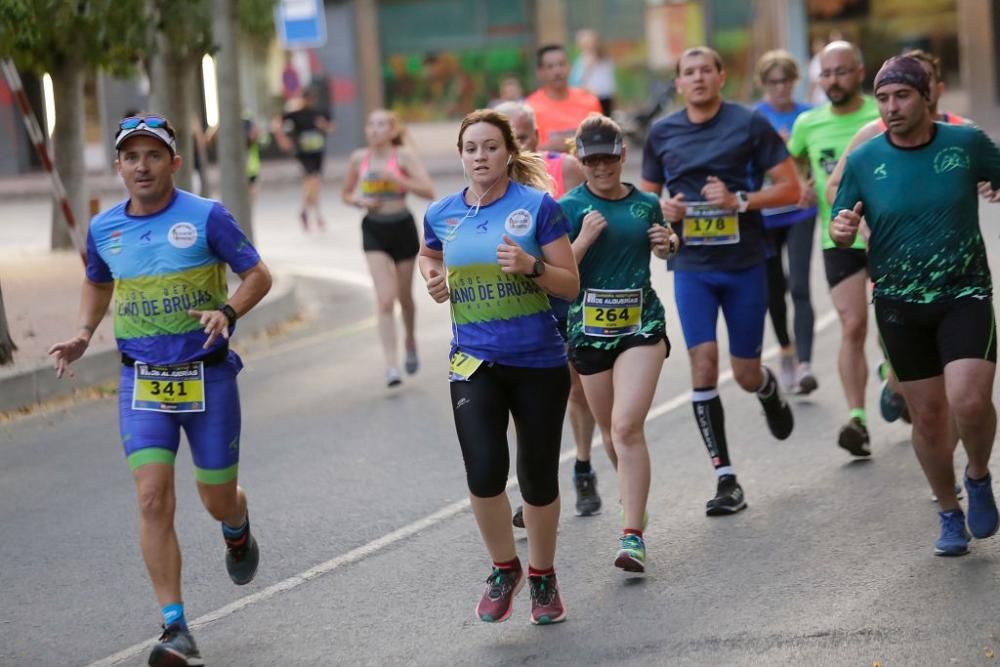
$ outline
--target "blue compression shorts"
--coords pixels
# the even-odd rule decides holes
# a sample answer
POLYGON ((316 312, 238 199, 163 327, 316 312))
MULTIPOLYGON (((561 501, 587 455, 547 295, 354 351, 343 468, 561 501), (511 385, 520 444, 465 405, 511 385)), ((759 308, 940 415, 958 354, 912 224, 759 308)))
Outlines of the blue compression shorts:
POLYGON ((205 412, 169 413, 132 409, 134 369, 123 365, 120 377, 119 410, 120 433, 130 469, 134 470, 148 463, 164 463, 173 465, 179 446, 182 427, 190 446, 197 481, 206 484, 222 484, 236 479, 238 470, 241 421, 241 414, 236 375, 230 366, 205 366, 205 412))
POLYGON ((767 290, 765 264, 760 264, 749 269, 737 271, 675 271, 674 276, 675 299, 686 345, 689 349, 703 343, 717 341, 716 329, 718 313, 721 308, 727 327, 731 356, 742 358, 756 358, 761 355, 767 304, 767 290))

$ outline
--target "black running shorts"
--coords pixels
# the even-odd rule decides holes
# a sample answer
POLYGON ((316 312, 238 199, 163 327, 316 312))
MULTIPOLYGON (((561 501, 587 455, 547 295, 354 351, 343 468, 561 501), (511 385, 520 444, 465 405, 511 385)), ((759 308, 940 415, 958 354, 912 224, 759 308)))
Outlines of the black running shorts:
POLYGON ((876 320, 883 345, 893 370, 900 381, 913 381, 939 376, 947 363, 960 359, 982 359, 995 363, 997 358, 995 315, 991 297, 977 298, 967 297, 953 301, 925 304, 918 304, 875 298, 874 303, 876 320))
POLYGON ((664 329, 654 333, 644 334, 636 334, 623 337, 614 349, 601 349, 588 346, 570 347, 568 351, 569 360, 573 367, 579 375, 592 375, 612 369, 618 356, 628 349, 640 346, 655 345, 661 340, 665 341, 666 349, 665 357, 669 357, 671 345, 664 329))
POLYGON ((316 153, 298 153, 296 156, 303 168, 306 175, 318 175, 322 174, 324 158, 324 153, 318 152, 316 153))
POLYGON ((830 248, 823 251, 824 266, 828 285, 831 289, 844 280, 868 267, 867 254, 864 249, 846 248, 830 248))
POLYGON ((395 263, 412 259, 420 252, 420 242, 414 219, 409 211, 402 211, 397 214, 381 216, 371 214, 365 217, 362 222, 362 232, 363 248, 365 252, 383 252, 389 255, 395 263))

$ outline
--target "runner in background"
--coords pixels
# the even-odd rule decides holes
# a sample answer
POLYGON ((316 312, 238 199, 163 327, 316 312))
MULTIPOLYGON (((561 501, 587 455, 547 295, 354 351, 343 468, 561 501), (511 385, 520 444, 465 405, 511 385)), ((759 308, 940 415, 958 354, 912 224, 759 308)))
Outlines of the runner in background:
MULTIPOLYGON (((814 312, 811 300, 810 277, 816 214, 816 194, 811 181, 802 186, 803 197, 797 205, 766 209, 762 213, 772 253, 767 260, 769 311, 775 333, 781 349, 779 374, 783 386, 787 391, 805 395, 819 387, 811 368, 814 328, 814 312), (794 342, 788 334, 786 292, 791 294, 794 310, 794 342), (786 280, 783 255, 787 249, 788 275, 786 280)), ((757 63, 757 78, 764 91, 764 97, 754 108, 765 116, 787 143, 795 118, 812 107, 795 101, 791 95, 799 79, 797 62, 789 52, 780 49, 766 52, 757 63)))
POLYGON ((837 436, 837 444, 857 458, 871 455, 864 391, 869 373, 864 347, 868 329, 867 261, 863 239, 859 239, 849 248, 836 247, 829 235, 830 207, 826 194, 826 181, 856 131, 879 114, 873 98, 863 94, 864 66, 861 52, 854 44, 837 40, 827 45, 819 55, 821 64, 819 80, 831 102, 801 114, 794 123, 788 145, 790 154, 804 163, 808 160, 815 183, 821 224, 820 238, 828 287, 841 324, 841 342, 838 357, 838 369, 848 411, 847 420, 837 436))
POLYGON ((405 371, 409 374, 417 373, 419 365, 415 335, 415 306, 412 294, 412 282, 416 256, 420 248, 420 242, 414 219, 405 202, 408 191, 431 200, 434 195, 432 183, 421 161, 406 144, 406 132, 399 118, 391 111, 380 109, 370 113, 365 128, 367 147, 352 152, 341 193, 343 202, 366 211, 362 224, 363 249, 375 291, 380 336, 386 368, 386 382, 389 387, 401 385, 402 377, 399 370, 395 312, 397 301, 400 307, 404 328, 405 371))
POLYGON ((566 49, 560 44, 549 44, 539 48, 536 55, 537 65, 536 74, 540 87, 524 100, 534 109, 539 137, 539 149, 549 151, 568 152, 569 141, 574 135, 579 124, 591 113, 602 113, 600 101, 592 94, 582 89, 568 85, 569 67, 566 49))
MULTIPOLYGON (((573 480, 576 493, 575 513, 579 516, 591 516, 600 512, 602 503, 597 487, 597 476, 591 464, 592 443, 595 429, 595 422, 587 403, 578 374, 570 365, 571 385, 568 413, 576 447, 576 460, 574 466, 573 480)), ((549 192, 557 200, 584 181, 583 169, 578 159, 571 154, 552 151, 541 153, 552 181, 549 192)), ((539 135, 536 126, 533 108, 526 104, 508 102, 497 107, 496 111, 505 115, 510 120, 516 140, 521 149, 533 153, 537 152, 539 135)), ((568 301, 550 295, 549 300, 563 338, 568 341, 566 316, 569 308, 568 301)), ((515 511, 513 520, 514 526, 524 527, 522 510, 520 506, 515 511)), ((613 462, 614 456, 609 441, 604 442, 613 462)))
POLYGON ((304 172, 303 185, 303 198, 299 218, 304 231, 309 232, 309 211, 313 213, 316 228, 319 232, 325 229, 325 223, 320 210, 320 187, 328 134, 334 130, 335 124, 326 112, 318 109, 319 94, 314 86, 309 86, 301 99, 301 108, 286 113, 272 124, 272 131, 280 148, 286 152, 293 152, 300 163, 304 172))

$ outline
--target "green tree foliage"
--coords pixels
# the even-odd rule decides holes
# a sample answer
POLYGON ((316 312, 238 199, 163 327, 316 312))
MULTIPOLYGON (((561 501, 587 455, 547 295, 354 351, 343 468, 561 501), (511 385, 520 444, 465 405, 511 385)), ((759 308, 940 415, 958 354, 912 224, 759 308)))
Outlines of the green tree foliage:
POLYGON ((99 67, 118 75, 128 75, 142 56, 146 43, 146 0, 0 0, 0 57, 11 57, 20 68, 40 73, 57 69, 66 59, 76 59, 86 68, 99 67))
POLYGON ((247 36, 252 38, 268 40, 274 36, 274 12, 279 0, 238 0, 237 5, 239 29, 247 36))

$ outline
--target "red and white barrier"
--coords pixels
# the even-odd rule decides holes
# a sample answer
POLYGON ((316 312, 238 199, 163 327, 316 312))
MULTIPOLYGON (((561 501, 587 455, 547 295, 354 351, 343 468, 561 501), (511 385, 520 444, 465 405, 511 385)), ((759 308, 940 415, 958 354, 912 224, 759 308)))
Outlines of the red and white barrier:
POLYGON ((14 64, 10 59, 0 59, 0 69, 15 99, 31 141, 42 164, 51 177, 52 189, 73 244, 85 262, 86 254, 86 245, 76 221, 62 182, 53 162, 45 136, 41 130, 35 114, 25 93, 20 77, 14 64))

